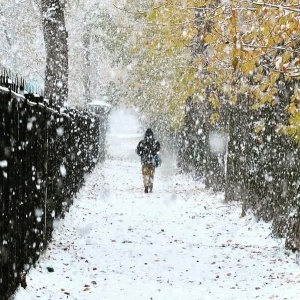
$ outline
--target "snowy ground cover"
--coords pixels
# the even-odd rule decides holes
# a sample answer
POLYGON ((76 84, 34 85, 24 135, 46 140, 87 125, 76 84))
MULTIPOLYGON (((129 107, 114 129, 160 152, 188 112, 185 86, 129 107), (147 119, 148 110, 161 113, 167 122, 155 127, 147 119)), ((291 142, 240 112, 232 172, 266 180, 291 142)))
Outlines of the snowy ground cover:
POLYGON ((216 194, 206 190, 200 182, 196 182, 186 175, 178 174, 173 158, 163 156, 163 166, 157 169, 153 194, 143 194, 140 160, 134 151, 143 134, 139 129, 138 122, 134 114, 122 111, 111 114, 108 147, 109 158, 102 164, 97 165, 91 174, 86 176, 86 183, 74 200, 74 204, 65 218, 59 222, 53 236, 53 241, 37 263, 36 268, 32 268, 27 276, 27 290, 19 288, 13 300, 59 299, 98 300, 102 299, 117 300, 201 299, 205 300, 226 299, 300 299, 300 266, 295 263, 295 254, 286 255, 282 241, 270 238, 270 224, 257 222, 251 214, 240 219, 241 207, 236 203, 231 205, 223 203, 223 194, 216 194))

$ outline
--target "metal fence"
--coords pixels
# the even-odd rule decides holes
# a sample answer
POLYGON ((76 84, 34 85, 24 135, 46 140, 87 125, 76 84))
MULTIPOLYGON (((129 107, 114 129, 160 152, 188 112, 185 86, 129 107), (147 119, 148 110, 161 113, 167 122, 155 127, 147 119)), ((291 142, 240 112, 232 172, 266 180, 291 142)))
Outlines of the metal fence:
POLYGON ((105 116, 98 115, 73 109, 69 109, 62 112, 59 108, 48 107, 42 96, 29 93, 24 93, 23 81, 12 83, 7 76, 1 75, 0 80, 0 295, 0 299, 8 299, 20 282, 20 272, 32 266, 51 238, 53 223, 57 218, 61 218, 72 202, 73 197, 82 185, 84 181, 84 174, 92 170, 96 163, 104 158, 104 145, 103 141, 105 134, 105 116))

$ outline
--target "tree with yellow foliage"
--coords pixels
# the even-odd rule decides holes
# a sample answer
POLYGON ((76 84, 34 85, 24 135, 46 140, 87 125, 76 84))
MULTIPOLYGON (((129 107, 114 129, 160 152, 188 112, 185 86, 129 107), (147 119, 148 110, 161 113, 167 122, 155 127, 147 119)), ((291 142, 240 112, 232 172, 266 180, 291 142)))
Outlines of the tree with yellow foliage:
MULTIPOLYGON (((227 158, 226 167, 223 171, 226 176, 226 200, 243 200, 243 214, 249 208, 255 209, 258 217, 273 221, 275 234, 289 237, 289 247, 296 247, 294 231, 300 222, 300 213, 297 209, 292 219, 288 219, 291 211, 298 207, 297 198, 298 179, 299 172, 289 160, 296 161, 300 158, 299 149, 296 143, 300 141, 300 113, 298 79, 299 81, 300 9, 298 1, 239 1, 171 0, 153 2, 146 10, 137 12, 143 25, 137 36, 134 50, 138 58, 132 77, 132 94, 135 99, 134 103, 149 117, 175 129, 190 128, 183 133, 194 138, 193 144, 204 148, 205 161, 204 172, 207 179, 215 169, 221 167, 215 162, 219 156, 212 153, 212 141, 217 132, 228 136, 227 158), (186 114, 191 112, 190 107, 193 107, 193 118, 187 118, 186 114), (196 129, 202 134, 194 134, 197 123, 202 125, 196 129), (187 108, 186 99, 192 99, 187 108)), ((189 153, 196 166, 198 156, 189 153)))

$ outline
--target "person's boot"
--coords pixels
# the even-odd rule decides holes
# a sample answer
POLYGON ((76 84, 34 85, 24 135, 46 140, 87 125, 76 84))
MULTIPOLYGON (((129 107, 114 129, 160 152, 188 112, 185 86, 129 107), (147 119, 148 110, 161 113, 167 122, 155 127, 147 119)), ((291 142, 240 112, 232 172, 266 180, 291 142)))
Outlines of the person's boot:
POLYGON ((145 193, 148 193, 148 187, 145 187, 145 193))
POLYGON ((150 194, 151 192, 152 194, 153 189, 153 185, 150 185, 148 190, 150 194))

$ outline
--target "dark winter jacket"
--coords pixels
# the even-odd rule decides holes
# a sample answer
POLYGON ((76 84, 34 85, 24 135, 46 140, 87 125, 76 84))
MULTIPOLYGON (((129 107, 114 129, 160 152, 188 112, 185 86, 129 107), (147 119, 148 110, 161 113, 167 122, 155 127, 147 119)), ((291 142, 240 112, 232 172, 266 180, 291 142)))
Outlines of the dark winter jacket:
POLYGON ((155 165, 155 157, 160 149, 160 144, 156 139, 155 141, 153 133, 151 129, 147 129, 145 135, 144 139, 142 140, 138 143, 136 151, 139 156, 141 156, 141 161, 142 165, 147 164, 151 164, 155 165))

